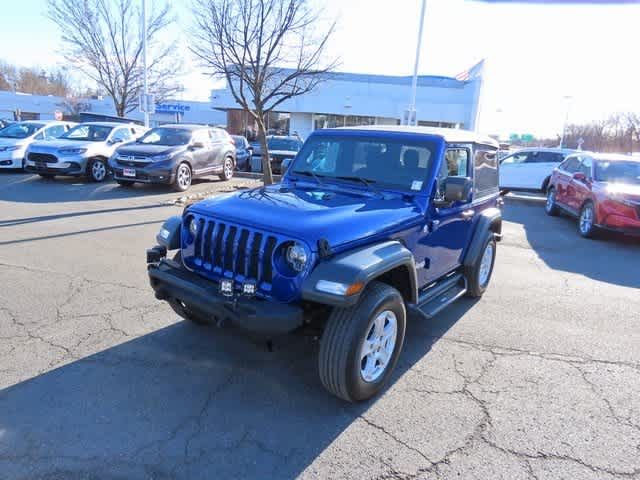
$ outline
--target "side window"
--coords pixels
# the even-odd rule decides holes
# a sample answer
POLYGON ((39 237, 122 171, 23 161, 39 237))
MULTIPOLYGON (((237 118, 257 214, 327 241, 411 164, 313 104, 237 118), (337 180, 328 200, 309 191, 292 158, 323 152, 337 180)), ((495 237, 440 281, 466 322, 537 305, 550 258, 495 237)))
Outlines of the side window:
POLYGON ((579 168, 579 172, 580 170, 587 178, 591 178, 593 177, 592 172, 592 159, 589 157, 584 157, 584 158, 579 168))
POLYGON ((480 198, 487 195, 498 193, 498 161, 495 149, 480 146, 475 150, 474 159, 474 198, 480 198))
POLYGON ((127 141, 131 138, 131 134, 128 128, 119 128, 115 130, 115 131, 112 135, 111 139, 114 141, 119 141, 123 142, 127 141))
POLYGON ((534 151, 530 152, 526 163, 559 163, 563 160, 563 156, 561 153, 544 151, 534 151))
POLYGON ((54 125, 54 126, 47 128, 44 132, 45 139, 49 140, 51 139, 55 139, 57 138, 65 132, 65 128, 64 125, 54 125))
POLYGON ((526 162, 528 157, 528 153, 526 152, 522 152, 520 153, 516 153, 511 155, 504 158, 501 163, 502 165, 517 164, 525 163, 526 162))
POLYGON ((36 140, 44 140, 45 138, 44 131, 39 133, 33 138, 36 140))
POLYGON ((441 165, 437 180, 438 186, 438 196, 440 197, 444 196, 443 187, 444 180, 448 177, 465 177, 469 176, 470 153, 469 149, 463 148, 450 148, 446 150, 444 160, 441 165))
POLYGON ((209 130, 198 130, 193 133, 192 141, 195 143, 201 143, 205 146, 210 145, 211 141, 209 130))
POLYGON ((564 161, 560 166, 560 169, 565 171, 569 173, 573 173, 577 172, 580 165, 580 161, 579 157, 570 157, 564 161))

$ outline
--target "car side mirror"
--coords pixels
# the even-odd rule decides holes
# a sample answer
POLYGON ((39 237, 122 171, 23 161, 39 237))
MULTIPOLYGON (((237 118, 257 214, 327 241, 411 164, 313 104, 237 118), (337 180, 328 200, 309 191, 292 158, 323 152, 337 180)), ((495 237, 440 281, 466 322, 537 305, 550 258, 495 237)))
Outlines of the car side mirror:
POLYGON ((204 143, 202 142, 194 142, 191 144, 191 148, 195 149, 204 148, 204 143))
POLYGON ((470 177, 448 177, 443 180, 442 189, 443 197, 435 201, 436 206, 449 206, 458 201, 468 201, 472 188, 473 183, 470 177))
POLYGON ((587 176, 582 172, 577 172, 572 175, 573 179, 577 181, 583 182, 587 181, 587 176))

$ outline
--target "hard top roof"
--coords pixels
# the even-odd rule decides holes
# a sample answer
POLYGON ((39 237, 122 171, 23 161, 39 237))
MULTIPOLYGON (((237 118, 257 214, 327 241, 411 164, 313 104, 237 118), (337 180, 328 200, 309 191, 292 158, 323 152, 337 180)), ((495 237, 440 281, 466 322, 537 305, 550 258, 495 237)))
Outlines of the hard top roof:
POLYGON ((326 130, 341 131, 349 130, 358 131, 369 131, 397 133, 406 133, 428 135, 441 137, 445 141, 449 143, 476 143, 489 145, 498 147, 498 143, 490 137, 472 131, 460 129, 417 126, 391 125, 369 125, 365 126, 341 127, 326 130))

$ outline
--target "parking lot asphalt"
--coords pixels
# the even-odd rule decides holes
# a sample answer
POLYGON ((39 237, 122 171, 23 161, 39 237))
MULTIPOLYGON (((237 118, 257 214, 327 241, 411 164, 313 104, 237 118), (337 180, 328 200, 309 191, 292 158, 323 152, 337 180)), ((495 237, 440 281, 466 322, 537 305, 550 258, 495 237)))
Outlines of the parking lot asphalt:
MULTIPOLYGON (((361 405, 344 404, 324 391, 316 375, 317 344, 298 337, 279 339, 270 353, 263 343, 232 331, 194 325, 179 319, 168 306, 155 300, 147 283, 144 250, 152 245, 162 220, 182 210, 169 202, 181 196, 158 187, 118 188, 114 183, 88 184, 74 179, 46 181, 26 174, 0 174, 0 479, 225 479, 230 478, 415 479, 590 479, 640 478, 640 241, 608 236, 593 241, 578 237, 573 219, 545 217, 541 201, 506 197, 504 230, 491 287, 480 301, 463 299, 431 321, 410 318, 405 349, 390 387, 380 397, 361 405)), ((224 182, 210 180, 195 184, 193 192, 228 191, 253 184, 247 180, 224 182)))

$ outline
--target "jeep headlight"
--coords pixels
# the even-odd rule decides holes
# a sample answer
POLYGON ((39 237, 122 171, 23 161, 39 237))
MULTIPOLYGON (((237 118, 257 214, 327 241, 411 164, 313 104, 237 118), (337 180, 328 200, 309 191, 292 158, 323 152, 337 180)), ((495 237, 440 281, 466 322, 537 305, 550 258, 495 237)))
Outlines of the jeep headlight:
POLYGON ((195 219, 197 218, 192 218, 189 224, 189 231, 191 235, 195 238, 198 230, 198 221, 195 219))
POLYGON ((66 149, 61 149, 57 151, 62 155, 76 155, 85 153, 87 150, 87 148, 64 148, 66 149))
POLYGON ((288 264, 291 268, 297 272, 302 272, 307 264, 308 258, 306 251, 303 246, 297 243, 294 243, 287 248, 286 253, 286 260, 288 264))

